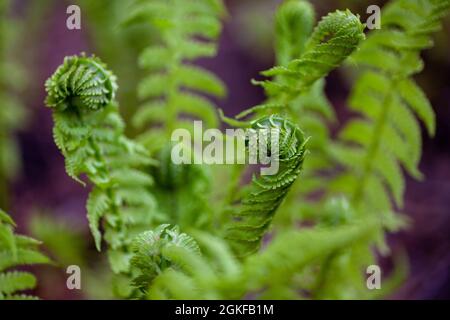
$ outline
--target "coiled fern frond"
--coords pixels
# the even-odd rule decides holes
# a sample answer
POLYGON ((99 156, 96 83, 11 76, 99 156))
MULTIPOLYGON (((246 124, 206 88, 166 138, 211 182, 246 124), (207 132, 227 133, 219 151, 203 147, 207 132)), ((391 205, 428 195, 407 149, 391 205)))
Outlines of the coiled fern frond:
MULTIPOLYGON (((272 115, 256 120, 251 123, 251 128, 255 130, 266 131, 267 135, 266 142, 269 144, 277 143, 278 154, 274 157, 274 161, 279 162, 278 172, 271 175, 262 175, 258 178, 254 177, 251 186, 243 197, 239 208, 235 208, 232 213, 234 221, 227 228, 225 237, 229 240, 239 255, 247 255, 253 253, 259 248, 262 238, 268 229, 274 215, 293 183, 297 178, 301 170, 305 155, 306 143, 303 133, 297 126, 288 120, 281 117, 272 115), (277 135, 276 139, 272 138, 273 133, 277 135)), ((268 146, 269 151, 272 146, 268 146)))
POLYGON ((274 81, 255 81, 255 83, 261 85, 265 90, 268 96, 274 98, 282 96, 287 97, 295 97, 338 66, 357 48, 360 41, 364 39, 363 26, 358 17, 352 14, 349 10, 343 11, 338 11, 329 14, 320 21, 305 45, 304 51, 300 57, 296 57, 285 66, 277 66, 262 73, 265 76, 282 76, 285 80, 281 83, 274 81))
POLYGON ((25 236, 15 234, 14 231, 15 224, 9 215, 0 209, 0 300, 7 299, 7 300, 24 299, 37 299, 37 297, 20 293, 21 291, 34 289, 36 285, 36 279, 34 275, 29 272, 21 271, 13 271, 11 268, 27 265, 38 264, 47 264, 51 261, 37 249, 41 242, 25 236))
MULTIPOLYGON (((235 258, 230 247, 224 240, 203 232, 192 233, 200 248, 201 254, 184 246, 168 245, 161 248, 164 259, 170 260, 170 264, 158 264, 164 266, 163 270, 150 282, 146 297, 150 299, 241 299, 249 295, 259 298, 267 298, 280 297, 290 299, 307 298, 310 290, 305 290, 305 283, 300 285, 293 280, 294 276, 313 267, 331 252, 342 250, 356 243, 367 244, 373 237, 376 221, 370 219, 334 228, 316 228, 304 231, 292 230, 278 237, 261 253, 250 256, 246 259, 239 261, 235 258)), ((144 265, 153 266, 159 255, 160 251, 145 250, 146 257, 133 256, 133 261, 140 260, 144 265)))
POLYGON ((200 250, 197 244, 193 238, 184 233, 180 233, 178 227, 169 228, 170 224, 163 224, 154 230, 145 232, 135 238, 132 246, 133 256, 131 260, 131 265, 139 270, 139 275, 133 280, 133 284, 145 292, 147 291, 153 279, 167 268, 176 268, 176 266, 169 257, 165 256, 163 249, 172 246, 180 247, 195 254, 200 254, 200 250))
POLYGON ((323 18, 313 30, 314 14, 309 3, 301 0, 297 1, 289 0, 281 5, 276 16, 276 42, 284 44, 276 46, 276 51, 278 66, 262 73, 266 76, 274 76, 273 80, 259 81, 253 81, 265 88, 268 99, 264 104, 252 108, 238 115, 238 119, 254 112, 254 118, 275 112, 288 116, 293 121, 311 138, 309 145, 311 152, 305 166, 304 178, 301 183, 296 184, 291 196, 286 200, 289 204, 285 206, 288 211, 282 210, 283 218, 298 217, 304 212, 303 208, 311 206, 305 195, 319 191, 324 187, 324 180, 319 173, 325 169, 329 169, 333 161, 329 151, 330 135, 327 123, 335 120, 334 111, 324 93, 325 82, 324 77, 330 72, 344 62, 346 58, 353 53, 364 38, 363 25, 358 18, 349 11, 336 11, 323 18), (295 23, 291 22, 292 17, 299 19, 295 23), (298 38, 291 37, 294 33, 298 38))
POLYGON ((422 178, 418 166, 421 154, 421 133, 417 118, 424 122, 429 134, 433 135, 435 131, 435 115, 430 104, 421 88, 417 84, 412 77, 423 69, 423 63, 420 57, 421 50, 429 48, 432 44, 431 35, 440 28, 440 21, 450 10, 450 0, 405 1, 397 0, 387 5, 382 12, 382 28, 371 32, 367 39, 353 58, 363 69, 352 91, 349 102, 351 109, 359 113, 362 117, 349 122, 340 134, 341 144, 334 146, 333 151, 336 158, 346 169, 334 182, 331 189, 346 193, 351 198, 354 205, 363 211, 374 211, 389 216, 394 207, 402 208, 405 182, 401 167, 405 168, 408 173, 416 178, 422 178))
POLYGON ((155 200, 147 189, 153 182, 153 178, 141 170, 142 167, 153 163, 142 146, 126 138, 123 132, 124 126, 114 99, 117 86, 115 77, 98 58, 82 56, 66 57, 64 62, 46 82, 47 97, 46 104, 53 110, 55 142, 65 156, 67 175, 84 184, 79 178, 81 174, 86 174, 93 186, 87 202, 87 214, 91 231, 94 237, 97 249, 100 249, 101 240, 100 225, 103 220, 104 237, 108 245, 108 256, 114 272, 129 272, 129 265, 131 238, 149 227, 155 219, 155 200))
POLYGON ((131 13, 126 24, 144 23, 157 28, 160 38, 160 43, 152 45, 145 49, 140 56, 139 65, 151 73, 140 82, 138 89, 138 96, 145 102, 135 115, 133 121, 136 126, 144 129, 140 139, 148 148, 155 150, 164 145, 174 129, 179 128, 186 128, 192 130, 192 121, 186 121, 186 116, 203 120, 206 126, 214 128, 218 126, 218 119, 214 104, 202 95, 223 97, 226 91, 224 84, 212 73, 191 63, 199 58, 210 57, 216 55, 216 40, 220 34, 221 26, 220 18, 224 13, 224 7, 221 0, 204 0, 194 1, 172 0, 136 0, 130 9, 131 13))

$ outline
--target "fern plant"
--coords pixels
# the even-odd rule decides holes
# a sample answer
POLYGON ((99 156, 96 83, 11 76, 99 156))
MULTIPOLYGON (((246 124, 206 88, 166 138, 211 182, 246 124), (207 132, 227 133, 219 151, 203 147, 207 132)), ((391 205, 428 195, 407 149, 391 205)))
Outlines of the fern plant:
POLYGON ((394 226, 402 222, 392 214, 397 209, 402 210, 405 185, 405 181, 401 166, 415 178, 422 179, 418 166, 421 154, 421 137, 420 128, 417 118, 423 120, 430 135, 435 135, 435 115, 430 104, 422 90, 413 79, 413 75, 423 70, 423 63, 420 57, 420 51, 432 45, 431 34, 440 29, 440 20, 447 14, 450 7, 450 1, 407 1, 397 0, 387 5, 383 10, 383 28, 371 33, 358 52, 353 56, 353 60, 362 67, 349 100, 349 107, 361 116, 351 120, 340 133, 338 143, 331 148, 336 160, 342 165, 344 170, 335 178, 330 189, 348 195, 353 205, 360 211, 380 214, 394 226))
POLYGON ((378 223, 374 220, 369 220, 364 222, 360 221, 349 225, 336 228, 319 228, 307 231, 291 230, 276 238, 262 253, 249 256, 243 260, 237 260, 228 244, 223 239, 204 232, 194 231, 194 238, 200 248, 202 254, 198 253, 197 246, 190 237, 186 236, 182 239, 190 245, 172 245, 164 239, 154 238, 161 228, 147 234, 151 236, 149 241, 143 241, 140 236, 135 244, 136 252, 132 260, 143 264, 140 269, 151 268, 146 274, 151 275, 155 274, 154 269, 158 268, 157 276, 148 284, 145 280, 137 283, 147 285, 147 298, 154 299, 241 299, 250 294, 258 298, 269 298, 296 299, 300 297, 307 298, 307 295, 299 295, 293 279, 295 273, 303 270, 326 254, 339 249, 343 249, 355 243, 365 244, 372 238, 373 228, 378 223), (157 267, 155 261, 161 254, 168 263, 162 263, 160 259, 157 267), (298 252, 293 252, 293 248, 303 248, 298 252), (155 245, 156 240, 161 243, 155 245))
POLYGON ((275 116, 268 116, 252 122, 251 127, 256 130, 266 130, 267 134, 267 143, 277 143, 279 167, 276 174, 272 175, 262 176, 258 178, 254 177, 251 186, 246 192, 241 201, 241 206, 232 211, 234 221, 227 227, 225 237, 229 240, 239 255, 248 255, 255 252, 259 249, 261 240, 270 225, 274 215, 285 197, 291 186, 297 178, 301 170, 305 155, 305 150, 306 140, 301 130, 293 123, 281 117, 275 116), (276 140, 272 135, 277 134, 276 140))
MULTIPOLYGON (((67 174, 83 184, 85 175, 93 186, 87 202, 88 219, 97 247, 105 240, 112 269, 119 274, 126 288, 118 289, 123 297, 157 299, 240 299, 249 297, 294 299, 323 298, 373 298, 378 297, 367 290, 364 271, 367 266, 376 263, 376 247, 385 253, 384 230, 396 230, 404 221, 392 213, 401 208, 405 183, 401 166, 418 179, 421 175, 417 167, 420 156, 420 128, 412 110, 424 121, 430 133, 435 132, 434 115, 424 94, 411 77, 422 68, 419 52, 430 45, 430 36, 450 7, 450 0, 393 0, 383 10, 383 28, 369 33, 367 41, 359 17, 348 11, 335 11, 322 18, 315 28, 315 12, 307 1, 287 0, 279 6, 275 22, 276 66, 262 73, 265 79, 252 81, 264 89, 267 101, 240 113, 235 120, 222 116, 224 123, 253 130, 266 130, 266 148, 273 146, 272 135, 279 136, 279 170, 274 176, 255 175, 249 185, 241 186, 248 173, 245 167, 237 164, 231 170, 211 169, 203 165, 175 165, 171 160, 171 132, 178 127, 193 130, 193 119, 203 120, 209 128, 219 126, 215 107, 204 95, 221 96, 227 91, 215 75, 194 65, 195 59, 214 55, 224 10, 219 0, 135 0, 131 6, 124 26, 143 25, 155 31, 159 44, 152 44, 140 55, 139 64, 150 74, 139 83, 138 94, 144 105, 140 106, 132 122, 140 132, 135 141, 127 138, 115 98, 117 87, 115 77, 99 59, 82 55, 67 58, 46 83, 48 106, 53 109, 55 141, 65 157, 67 174), (325 77, 350 57, 358 76, 349 101, 350 107, 361 115, 349 121, 335 139, 329 132, 328 123, 335 120, 333 109, 324 92, 325 77), (218 200, 209 196, 215 175, 232 172, 218 200), (290 219, 278 224, 276 216, 290 219), (307 221, 308 227, 298 224, 307 221)), ((385 281, 386 288, 393 288, 405 274, 401 265, 396 275, 385 281)))
POLYGON ((29 237, 15 234, 13 229, 16 225, 9 215, 0 209, 0 300, 7 299, 7 300, 26 299, 37 299, 37 297, 21 292, 34 289, 36 285, 36 279, 34 275, 29 272, 11 270, 11 268, 34 264, 47 264, 51 261, 37 249, 40 242, 29 237))
POLYGON ((140 0, 132 1, 127 18, 123 26, 128 28, 138 26, 155 29, 157 40, 143 50, 139 58, 139 66, 148 74, 139 83, 137 90, 139 99, 144 102, 138 108, 131 121, 139 133, 137 138, 161 163, 160 167, 153 168, 152 173, 156 178, 154 186, 151 190, 160 205, 160 210, 170 218, 168 222, 185 227, 199 227, 212 226, 212 210, 208 204, 211 188, 211 170, 205 166, 183 165, 179 168, 171 163, 169 140, 174 128, 185 128, 193 132, 193 119, 202 120, 206 127, 216 128, 219 124, 215 105, 205 96, 222 97, 227 93, 225 87, 221 80, 212 73, 194 64, 196 59, 215 56, 217 49, 216 41, 221 31, 221 18, 226 12, 221 0, 179 1, 140 0))
POLYGON ((192 117, 203 120, 205 124, 212 128, 218 127, 218 118, 213 103, 197 93, 219 97, 223 97, 226 93, 225 86, 214 74, 191 63, 198 58, 215 56, 217 48, 214 42, 220 34, 221 26, 220 18, 224 13, 224 6, 220 0, 183 1, 179 0, 162 1, 157 0, 137 0, 132 4, 129 17, 125 20, 125 25, 143 24, 153 26, 158 30, 159 42, 148 47, 140 54, 139 65, 150 72, 140 83, 138 87, 138 95, 145 103, 140 107, 133 119, 133 125, 144 129, 140 139, 144 145, 153 150, 165 145, 173 130, 177 128, 187 128, 192 130, 192 121, 186 121, 186 116, 192 117))
POLYGON ((16 32, 19 32, 20 26, 16 20, 11 17, 11 3, 7 0, 0 0, 0 102, 0 202, 0 206, 6 208, 8 204, 8 191, 7 184, 13 179, 20 169, 20 163, 19 148, 14 133, 23 126, 26 114, 25 109, 17 95, 24 86, 24 70, 14 57, 14 50, 16 49, 17 41, 16 32))
POLYGON ((108 245, 108 255, 113 271, 119 273, 130 273, 131 239, 158 219, 154 198, 148 191, 147 187, 152 184, 153 178, 139 169, 154 163, 142 146, 126 138, 123 132, 124 126, 114 99, 117 86, 115 77, 98 58, 81 55, 66 58, 64 62, 46 83, 46 88, 48 93, 46 104, 53 110, 55 142, 65 157, 67 174, 84 185, 79 176, 84 173, 93 185, 87 204, 87 215, 96 246, 100 250, 102 235, 99 229, 103 220, 104 238, 108 245))

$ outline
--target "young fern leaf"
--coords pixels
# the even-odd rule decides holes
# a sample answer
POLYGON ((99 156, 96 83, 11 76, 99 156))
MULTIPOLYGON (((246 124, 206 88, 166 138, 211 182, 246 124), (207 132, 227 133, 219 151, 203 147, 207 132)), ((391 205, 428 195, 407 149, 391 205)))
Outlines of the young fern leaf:
POLYGON ((150 151, 157 150, 166 144, 167 139, 175 128, 187 128, 192 130, 192 123, 185 120, 186 116, 191 118, 200 119, 209 127, 215 128, 219 125, 214 103, 202 96, 207 95, 218 97, 223 97, 226 92, 224 84, 212 73, 191 63, 195 60, 201 58, 214 56, 217 50, 215 41, 219 36, 221 28, 220 18, 224 13, 224 7, 221 0, 201 0, 195 1, 173 0, 138 0, 133 3, 129 17, 125 24, 147 23, 157 28, 160 38, 160 43, 147 47, 142 53, 139 60, 140 66, 151 73, 139 83, 138 92, 139 97, 146 102, 139 108, 133 119, 134 124, 141 129, 145 129, 139 138, 150 151))
POLYGON ((287 216, 299 216, 299 209, 310 205, 303 196, 313 193, 317 194, 324 186, 323 180, 318 172, 328 169, 333 162, 329 151, 331 142, 327 122, 335 120, 334 112, 324 93, 324 77, 331 71, 337 67, 351 54, 356 50, 359 44, 364 38, 363 27, 358 17, 347 11, 336 11, 323 18, 316 27, 312 30, 314 22, 314 13, 309 3, 302 1, 288 1, 281 5, 276 16, 276 42, 283 44, 276 46, 276 54, 278 58, 278 66, 262 74, 275 76, 272 81, 259 82, 266 90, 268 97, 267 103, 247 111, 241 116, 254 112, 256 117, 274 112, 288 115, 297 124, 303 129, 306 134, 311 136, 311 140, 308 146, 311 152, 305 167, 304 175, 301 183, 295 185, 285 207, 294 212, 287 212, 287 216), (295 23, 291 20, 295 17, 300 20, 295 23), (295 34, 296 38, 291 37, 295 34))
POLYGON ((193 238, 184 233, 180 233, 178 227, 169 228, 170 224, 162 224, 154 230, 145 232, 137 236, 134 240, 132 246, 133 256, 131 260, 131 265, 139 271, 139 275, 133 280, 133 285, 140 289, 141 291, 146 292, 154 278, 168 268, 176 268, 176 264, 173 263, 169 257, 165 256, 163 249, 170 246, 174 246, 183 248, 197 255, 201 254, 197 244, 193 238))
POLYGON ((265 90, 267 95, 272 98, 287 99, 297 96, 341 64, 358 46, 360 41, 364 39, 363 27, 358 17, 348 11, 338 11, 329 14, 320 21, 305 46, 305 50, 300 57, 293 60, 286 66, 278 66, 263 72, 264 76, 281 76, 286 80, 282 82, 274 81, 254 81, 254 83, 261 85, 265 90))
POLYGON ((168 141, 175 129, 184 129, 193 130, 192 118, 202 120, 205 127, 217 128, 219 124, 215 106, 206 96, 223 97, 226 92, 224 84, 213 73, 193 64, 196 59, 215 56, 217 49, 216 41, 221 31, 221 18, 226 11, 221 0, 198 0, 194 1, 174 0, 139 0, 133 2, 126 24, 146 24, 154 27, 159 41, 146 48, 140 55, 139 64, 148 74, 138 85, 138 96, 143 102, 131 120, 139 132, 138 140, 142 142, 152 155, 161 160, 161 166, 153 170, 154 175, 160 178, 152 189, 160 205, 161 210, 170 217, 170 222, 181 227, 190 226, 203 227, 209 222, 211 214, 206 202, 210 191, 209 171, 204 166, 192 165, 175 166, 171 161, 168 141), (168 178, 186 179, 187 183, 174 183, 170 181, 170 186, 166 184, 168 178))
POLYGON ((40 242, 28 237, 15 234, 13 228, 16 226, 10 216, 0 209, 0 300, 31 299, 38 299, 36 297, 20 293, 20 291, 35 289, 36 283, 36 278, 31 273, 27 272, 10 270, 12 268, 26 265, 37 264, 49 264, 50 260, 44 255, 37 250, 40 242))
POLYGON ((47 97, 46 104, 53 110, 55 142, 65 157, 67 174, 76 180, 84 184, 80 179, 80 175, 85 174, 94 186, 87 201, 88 220, 98 250, 100 250, 101 239, 100 224, 103 220, 104 237, 109 247, 108 253, 113 272, 129 272, 130 245, 132 237, 150 226, 155 219, 155 200, 147 190, 154 180, 139 168, 153 163, 145 149, 140 145, 126 138, 123 132, 124 126, 114 99, 117 88, 115 77, 98 58, 82 56, 67 57, 64 62, 46 82, 47 97))
POLYGON ((402 208, 405 183, 401 165, 415 178, 421 177, 418 167, 421 150, 421 140, 420 127, 416 117, 424 122, 430 135, 435 133, 435 116, 431 106, 423 92, 411 77, 422 69, 423 65, 420 56, 420 51, 432 45, 431 34, 440 28, 440 19, 446 15, 450 8, 450 0, 407 0, 394 0, 383 9, 383 29, 372 31, 357 53, 353 57, 354 61, 365 67, 357 81, 350 98, 350 107, 364 117, 350 121, 340 134, 341 144, 334 146, 332 151, 336 158, 347 170, 335 180, 334 190, 341 190, 348 194, 355 206, 362 206, 363 210, 389 214, 392 210, 391 197, 398 208, 402 208))
MULTIPOLYGON (((281 286, 292 287, 293 291, 299 292, 299 288, 292 284, 292 279, 297 273, 318 262, 332 252, 345 249, 355 244, 366 244, 372 237, 377 222, 370 219, 346 225, 330 228, 316 228, 305 231, 293 230, 278 236, 261 254, 252 255, 242 261, 236 261, 230 248, 223 240, 204 233, 197 232, 193 234, 204 254, 198 254, 180 246, 165 246, 162 250, 165 259, 169 259, 176 268, 166 268, 152 280, 148 292, 148 299, 241 299, 250 294, 258 298, 267 292, 269 298, 274 298, 269 294, 281 286), (294 248, 300 248, 297 252, 294 248)), ((298 292, 294 297, 299 298, 298 292)))
MULTIPOLYGON (((266 143, 271 144, 276 143, 279 152, 272 160, 278 162, 279 167, 277 173, 270 175, 262 175, 257 178, 253 177, 252 183, 249 189, 243 197, 240 206, 232 211, 233 221, 227 226, 225 236, 240 257, 253 253, 259 249, 262 238, 267 231, 276 212, 292 185, 299 175, 304 160, 306 148, 306 140, 301 130, 293 123, 281 117, 272 115, 256 120, 251 123, 251 129, 265 131, 267 135, 266 143)), ((270 144, 267 149, 270 150, 270 144)))

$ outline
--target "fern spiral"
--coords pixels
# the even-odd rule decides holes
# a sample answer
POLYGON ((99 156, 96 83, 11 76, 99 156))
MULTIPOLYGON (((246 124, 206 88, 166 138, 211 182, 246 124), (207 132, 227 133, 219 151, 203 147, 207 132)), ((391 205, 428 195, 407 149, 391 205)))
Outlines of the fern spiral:
POLYGON ((116 77, 97 59, 84 56, 78 57, 67 57, 64 62, 46 82, 46 87, 48 95, 46 101, 47 106, 63 111, 68 107, 85 108, 93 110, 98 110, 110 104, 114 99, 118 87, 116 81, 116 77))
MULTIPOLYGON (((251 187, 243 197, 240 206, 233 210, 232 214, 234 219, 227 228, 226 233, 226 237, 237 251, 238 255, 246 255, 254 252, 259 248, 262 238, 268 229, 273 217, 289 190, 291 186, 300 173, 304 159, 306 150, 306 140, 302 131, 292 122, 284 118, 274 115, 270 115, 254 121, 251 124, 251 128, 258 130, 274 130, 278 131, 279 169, 277 173, 273 175, 262 175, 257 178, 254 175, 251 187)), ((272 139, 268 138, 266 142, 271 143, 272 139)))
POLYGON ((265 90, 268 96, 275 97, 282 95, 292 96, 296 96, 316 82, 338 66, 357 48, 360 41, 364 39, 363 26, 358 17, 353 14, 349 11, 338 11, 329 14, 321 20, 311 35, 305 46, 304 51, 300 57, 296 57, 285 66, 277 66, 262 73, 265 76, 281 76, 286 79, 281 84, 276 81, 255 81, 255 83, 261 85, 265 90))
POLYGON ((194 239, 185 233, 180 233, 178 227, 169 228, 170 224, 164 224, 159 226, 154 230, 145 232, 137 236, 134 240, 132 246, 133 256, 131 260, 131 265, 139 270, 139 275, 133 281, 134 285, 145 292, 149 287, 153 279, 167 268, 171 267, 175 268, 176 264, 172 263, 169 257, 164 255, 164 248, 171 246, 180 247, 198 255, 200 254, 200 249, 194 239))
POLYGON ((48 95, 46 103, 53 110, 54 122, 54 140, 65 157, 66 163, 66 170, 69 176, 84 184, 78 176, 85 173, 94 186, 87 201, 87 215, 96 246, 100 250, 101 239, 100 224, 104 222, 104 237, 108 245, 108 256, 112 267, 115 272, 129 273, 129 266, 131 238, 151 226, 155 218, 155 201, 148 188, 153 182, 151 176, 141 170, 154 162, 142 146, 124 136, 124 126, 114 99, 117 88, 115 77, 98 58, 81 55, 66 58, 63 64, 46 83, 48 95))

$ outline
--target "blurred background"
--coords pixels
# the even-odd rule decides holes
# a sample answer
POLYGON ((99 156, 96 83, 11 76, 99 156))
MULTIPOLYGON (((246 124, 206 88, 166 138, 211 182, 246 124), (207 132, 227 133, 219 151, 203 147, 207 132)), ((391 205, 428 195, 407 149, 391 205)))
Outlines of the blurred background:
MULTIPOLYGON (((109 273, 100 267, 102 258, 94 251, 85 216, 85 202, 88 190, 84 190, 65 174, 63 158, 53 142, 51 113, 43 104, 45 96, 44 82, 66 56, 83 52, 96 54, 110 66, 119 78, 121 114, 127 119, 137 105, 135 85, 141 71, 136 66, 137 54, 152 36, 151 30, 130 29, 125 30, 117 25, 125 11, 120 1, 96 0, 75 1, 49 0, 13 0, 12 24, 2 24, 15 34, 11 57, 24 70, 20 87, 14 90, 23 106, 24 114, 18 124, 17 138, 21 167, 10 181, 8 191, 0 189, 8 210, 17 222, 19 232, 36 235, 39 239, 53 238, 52 243, 61 244, 51 250, 58 253, 60 262, 66 261, 85 266, 87 270, 98 268, 87 274, 90 297, 109 297, 104 285, 108 281, 109 273), (74 3, 81 7, 81 30, 67 30, 66 25, 66 8, 74 3), (57 221, 41 219, 43 216, 57 217, 57 221), (72 243, 71 250, 66 249, 65 243, 72 243), (97 261, 95 266, 90 266, 90 261, 97 261)), ((405 208, 413 223, 410 229, 391 236, 389 240, 395 253, 406 250, 410 259, 410 276, 406 282, 390 299, 450 299, 450 149, 450 20, 446 19, 442 32, 435 36, 435 48, 422 53, 427 67, 416 79, 426 92, 437 114, 437 134, 433 140, 424 135, 423 157, 420 168, 427 178, 420 182, 408 178, 405 208)), ((259 72, 273 66, 273 15, 280 0, 227 0, 229 15, 225 21, 217 57, 197 62, 215 72, 229 87, 227 99, 216 101, 229 117, 264 100, 262 89, 250 85, 250 79, 258 77, 259 72)), ((87 298, 82 292, 66 290, 65 284, 66 276, 62 268, 43 267, 38 269, 40 281, 38 294, 47 299, 68 299, 87 298)), ((335 107, 341 124, 348 118, 345 103, 349 92, 348 83, 342 72, 337 71, 328 76, 326 92, 335 107)), ((372 4, 383 5, 385 1, 367 0, 312 0, 319 17, 331 11, 348 8, 360 15, 363 21, 367 20, 366 8, 372 4)), ((131 127, 128 134, 133 135, 131 127)))

